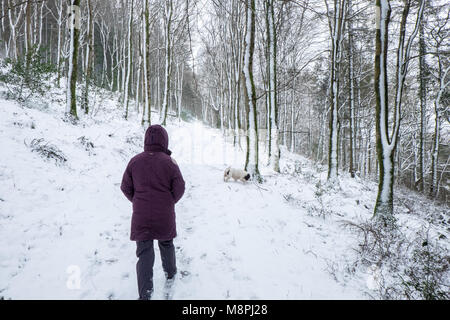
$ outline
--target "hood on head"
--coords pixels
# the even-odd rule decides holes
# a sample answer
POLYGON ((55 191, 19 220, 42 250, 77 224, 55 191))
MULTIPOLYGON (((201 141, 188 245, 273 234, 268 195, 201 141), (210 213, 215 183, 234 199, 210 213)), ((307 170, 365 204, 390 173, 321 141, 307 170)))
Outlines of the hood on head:
POLYGON ((170 151, 168 149, 168 144, 169 140, 167 131, 160 125, 151 125, 146 131, 145 135, 144 146, 144 151, 162 151, 170 154, 170 151))

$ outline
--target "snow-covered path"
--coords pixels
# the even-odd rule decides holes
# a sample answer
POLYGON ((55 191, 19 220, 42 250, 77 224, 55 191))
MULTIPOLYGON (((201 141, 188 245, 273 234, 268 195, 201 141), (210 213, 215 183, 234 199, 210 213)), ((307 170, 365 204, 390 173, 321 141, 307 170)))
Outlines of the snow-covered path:
POLYGON ((356 298, 361 297, 354 292, 344 290, 326 273, 324 261, 317 256, 320 252, 311 249, 321 242, 322 238, 305 224, 301 216, 305 211, 296 210, 283 203, 280 193, 262 189, 251 183, 246 185, 235 181, 227 184, 220 180, 222 171, 218 168, 206 168, 202 166, 183 166, 183 171, 190 182, 186 197, 178 207, 179 237, 176 242, 179 247, 180 269, 189 271, 192 275, 178 286, 175 298, 190 297, 196 299, 208 298, 217 299, 299 299, 356 298), (199 171, 202 175, 201 179, 197 179, 199 171))
MULTIPOLYGON (((129 240, 131 205, 120 192, 119 186, 123 171, 130 157, 142 149, 143 130, 136 121, 125 121, 105 112, 102 123, 92 118, 83 119, 82 125, 74 126, 64 122, 56 114, 18 107, 10 102, 0 101, 0 148, 2 152, 0 167, 0 296, 16 299, 133 299, 137 297, 135 244, 129 240), (64 152, 68 163, 57 165, 52 161, 46 161, 27 146, 33 138, 44 138, 64 152), (95 147, 88 150, 80 142, 81 135, 93 143, 95 147)), ((300 185, 289 175, 271 176, 271 172, 265 172, 266 182, 260 187, 252 183, 222 182, 225 166, 242 164, 244 154, 225 142, 218 130, 206 128, 198 122, 169 124, 170 146, 186 180, 186 194, 176 207, 178 236, 175 240, 179 273, 174 299, 325 299, 365 298, 356 282, 345 287, 335 281, 329 271, 329 264, 345 250, 347 242, 340 239, 340 230, 332 223, 308 214, 308 209, 292 206, 282 196, 291 193, 300 194, 303 202, 314 201, 314 185, 300 185)), ((157 246, 155 242, 155 298, 160 299, 164 280, 157 246)))

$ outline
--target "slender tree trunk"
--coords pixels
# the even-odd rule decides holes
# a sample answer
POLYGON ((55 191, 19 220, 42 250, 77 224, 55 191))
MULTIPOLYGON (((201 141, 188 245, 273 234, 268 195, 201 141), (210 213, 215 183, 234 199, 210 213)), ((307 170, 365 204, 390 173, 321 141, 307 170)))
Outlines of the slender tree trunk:
POLYGON ((150 94, 151 89, 150 66, 150 52, 149 48, 150 40, 150 32, 149 15, 148 0, 144 0, 143 6, 144 15, 143 24, 144 28, 143 43, 143 48, 144 70, 144 91, 143 89, 144 97, 144 104, 143 109, 142 126, 145 122, 145 112, 149 113, 148 114, 148 125, 152 124, 151 123, 151 117, 150 94))
POLYGON ((430 190, 429 193, 430 197, 434 198, 437 196, 438 184, 438 160, 439 156, 440 134, 440 126, 441 116, 440 111, 441 107, 440 105, 440 101, 444 92, 446 88, 450 83, 450 81, 446 82, 446 78, 450 71, 450 66, 444 72, 442 69, 442 63, 440 58, 438 55, 438 72, 439 90, 437 95, 434 101, 435 121, 435 130, 433 140, 433 144, 431 156, 432 161, 431 168, 430 190))
POLYGON ((348 24, 348 46, 349 68, 349 103, 350 113, 349 130, 350 143, 349 154, 349 172, 352 178, 356 177, 355 176, 354 160, 355 142, 354 137, 355 123, 354 125, 355 119, 354 111, 355 113, 354 98, 354 71, 353 48, 353 30, 352 19, 353 21, 352 12, 352 1, 348 0, 348 17, 349 15, 348 24))
POLYGON ((142 45, 141 34, 139 34, 138 39, 138 44, 137 48, 139 48, 138 51, 138 61, 136 74, 135 93, 135 109, 138 114, 139 114, 139 109, 141 97, 140 95, 143 88, 143 86, 141 82, 142 64, 142 45))
MULTIPOLYGON (((0 19, 1 30, 1 34, 4 35, 5 35, 6 28, 5 25, 5 21, 6 13, 7 9, 5 8, 7 4, 7 1, 5 0, 6 1, 1 1, 1 16, 4 18, 0 19)), ((8 57, 9 55, 9 51, 8 42, 6 41, 6 37, 5 37, 1 40, 3 40, 5 47, 5 56, 8 57)))
MULTIPOLYGON (((294 111, 295 91, 294 89, 296 85, 296 77, 294 76, 293 82, 293 86, 291 92, 291 99, 290 103, 291 107, 291 116, 290 121, 291 119, 291 124, 290 129, 291 127, 290 136, 291 140, 290 141, 290 150, 291 152, 295 152, 295 137, 294 133, 295 129, 295 123, 294 118, 295 120, 294 111)), ((287 97, 287 93, 286 91, 286 95, 287 97)))
POLYGON ((336 180, 338 175, 338 119, 339 97, 339 72, 342 36, 344 24, 344 12, 345 0, 334 0, 334 14, 333 21, 329 21, 332 42, 331 53, 330 87, 330 108, 329 139, 328 164, 328 180, 336 180))
POLYGON ((270 115, 270 139, 271 143, 270 154, 270 164, 272 169, 276 172, 280 172, 280 168, 279 164, 280 158, 279 135, 278 116, 277 86, 277 46, 276 29, 274 15, 274 0, 268 0, 267 4, 268 18, 268 23, 267 27, 269 31, 269 62, 270 60, 269 69, 270 67, 269 79, 270 115))
POLYGON ((425 57, 426 50, 425 45, 425 39, 423 21, 421 21, 419 28, 419 89, 420 111, 420 130, 419 134, 418 171, 418 187, 419 191, 424 191, 424 156, 425 150, 424 143, 425 145, 426 115, 426 87, 425 70, 426 66, 425 57))
POLYGON ((258 167, 258 135, 257 120, 256 95, 253 76, 253 57, 255 42, 255 0, 247 0, 246 4, 247 14, 247 26, 245 42, 244 68, 245 82, 245 93, 247 112, 247 149, 245 169, 258 181, 261 181, 261 178, 258 167))
POLYGON ((86 64, 85 71, 86 69, 85 80, 85 84, 84 99, 83 108, 86 115, 89 111, 89 87, 91 78, 92 70, 92 66, 94 57, 94 53, 93 44, 94 44, 93 31, 94 26, 92 12, 92 5, 91 0, 87 0, 88 19, 87 24, 87 35, 86 58, 86 64))
POLYGON ((32 1, 28 0, 26 6, 26 13, 25 18, 26 16, 25 25, 25 46, 26 66, 26 70, 25 81, 28 82, 29 80, 29 74, 28 70, 30 65, 32 56, 31 57, 32 51, 32 26, 31 22, 32 6, 32 1))
POLYGON ((61 61, 62 41, 62 32, 63 12, 63 0, 59 0, 58 5, 58 17, 57 21, 58 29, 58 38, 57 59, 57 86, 59 89, 60 85, 61 72, 62 66, 61 61))
POLYGON ((234 122, 235 134, 234 145, 238 144, 241 149, 241 124, 240 109, 241 101, 240 96, 241 98, 242 74, 243 48, 243 42, 238 38, 237 51, 237 55, 235 65, 235 71, 236 75, 235 82, 235 93, 234 114, 234 118, 235 124, 234 122))
POLYGON ((17 29, 22 16, 24 12, 24 8, 27 4, 20 5, 19 9, 18 7, 19 12, 16 14, 16 7, 13 7, 15 3, 10 0, 8 0, 8 7, 12 9, 8 9, 8 14, 10 25, 10 37, 11 43, 10 47, 13 53, 13 57, 16 61, 19 55, 19 49, 17 43, 17 29))
MULTIPOLYGON (((126 76, 124 90, 124 117, 127 121, 129 111, 128 109, 129 107, 130 80, 132 67, 132 30, 133 16, 133 12, 134 0, 131 0, 131 4, 129 9, 128 32, 128 45, 127 62, 128 62, 126 70, 126 76)), ((125 57, 124 55, 124 59, 125 61, 125 57)))
MULTIPOLYGON (((291 132, 290 136, 291 136, 290 146, 290 150, 293 154, 295 151, 295 132, 294 134, 295 128, 295 119, 294 108, 295 110, 293 99, 291 99, 291 132)), ((294 95, 294 91, 292 89, 292 96, 294 95)))
POLYGON ((67 101, 66 114, 71 116, 73 120, 78 120, 76 105, 76 92, 77 72, 77 68, 79 41, 79 27, 77 19, 79 16, 79 8, 80 0, 72 0, 72 4, 70 8, 69 24, 70 28, 69 33, 70 37, 69 56, 69 64, 67 80, 67 101))
POLYGON ((391 9, 388 0, 376 0, 377 17, 375 64, 375 83, 376 105, 376 140, 379 169, 379 187, 375 210, 375 215, 388 216, 392 216, 393 212, 393 151, 390 147, 388 131, 388 93, 387 70, 387 59, 388 31, 391 9))
POLYGON ((178 111, 177 113, 179 122, 181 122, 181 113, 183 94, 183 90, 184 70, 184 64, 180 62, 180 63, 177 64, 178 82, 177 102, 177 107, 178 111), (181 67, 180 65, 181 63, 181 67))
MULTIPOLYGON (((39 21, 39 37, 37 43, 36 50, 39 51, 42 44, 42 39, 43 21, 43 11, 45 3, 46 2, 42 2, 40 6, 39 21)), ((37 7, 37 2, 36 5, 37 7)), ((37 11, 36 14, 37 16, 37 11)), ((36 18, 37 20, 37 17, 36 18)))
POLYGON ((284 109, 283 130, 283 142, 286 147, 288 146, 287 139, 288 120, 287 113, 287 90, 285 89, 283 93, 284 99, 283 99, 284 101, 283 106, 284 104, 284 109))
POLYGON ((394 157, 397 145, 400 125, 400 112, 404 82, 408 69, 409 55, 413 40, 418 30, 418 25, 422 16, 424 2, 422 1, 417 17, 415 29, 409 38, 405 47, 407 17, 409 13, 410 1, 406 1, 403 11, 400 27, 399 41, 397 51, 397 58, 394 112, 393 123, 394 126, 391 138, 389 135, 388 120, 388 92, 387 69, 388 36, 391 8, 388 0, 376 0, 376 24, 377 22, 376 41, 375 64, 375 85, 376 107, 376 122, 377 152, 379 168, 379 186, 374 215, 381 219, 386 225, 393 223, 393 194, 394 172, 394 157))
POLYGON ((160 117, 160 121, 162 125, 166 125, 167 116, 168 112, 170 96, 170 84, 171 62, 171 31, 171 27, 173 11, 173 5, 171 0, 166 0, 165 13, 165 42, 166 46, 165 55, 165 74, 164 95, 161 113, 160 117))

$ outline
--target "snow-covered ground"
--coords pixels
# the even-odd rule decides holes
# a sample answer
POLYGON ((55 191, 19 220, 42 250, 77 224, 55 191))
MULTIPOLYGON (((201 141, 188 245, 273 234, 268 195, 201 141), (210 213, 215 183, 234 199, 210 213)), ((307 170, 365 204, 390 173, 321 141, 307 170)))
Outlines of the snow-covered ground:
MULTIPOLYGON (((369 274, 363 270, 352 277, 336 276, 336 271, 352 256, 356 238, 341 227, 340 221, 370 218, 376 194, 376 184, 342 175, 340 187, 335 189, 324 187, 326 173, 306 159, 283 150, 280 175, 262 168, 265 181, 261 186, 251 183, 223 182, 223 170, 229 165, 242 166, 245 153, 225 140, 219 130, 206 127, 200 122, 173 122, 167 126, 170 138, 169 147, 180 166, 186 182, 186 193, 176 207, 178 237, 174 240, 179 271, 173 299, 367 299, 369 274)), ((54 98, 44 110, 22 107, 13 102, 0 99, 0 297, 16 299, 137 299, 135 243, 129 240, 131 205, 119 189, 123 172, 130 158, 142 150, 144 130, 139 124, 138 115, 133 111, 128 122, 120 118, 121 111, 111 97, 93 109, 93 115, 83 116, 78 125, 62 121, 64 104, 54 98), (59 163, 45 159, 30 148, 31 140, 41 138, 62 151, 67 161, 59 163), (92 143, 93 147, 82 143, 81 136, 92 143)), ((155 243, 156 258, 154 270, 155 298, 162 299, 163 275, 158 248, 155 243)))

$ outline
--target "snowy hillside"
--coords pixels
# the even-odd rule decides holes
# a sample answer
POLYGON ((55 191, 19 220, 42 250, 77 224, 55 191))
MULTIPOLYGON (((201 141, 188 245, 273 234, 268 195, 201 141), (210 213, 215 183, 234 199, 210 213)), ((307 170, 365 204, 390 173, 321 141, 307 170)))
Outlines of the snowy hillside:
MULTIPOLYGON (((341 226, 343 220, 358 221, 371 218, 376 195, 376 184, 349 178, 342 172, 341 186, 325 187, 326 172, 301 156, 282 150, 281 175, 262 169, 265 182, 260 185, 253 183, 223 182, 223 171, 228 165, 241 166, 245 154, 225 141, 219 130, 209 128, 198 122, 173 122, 167 126, 170 137, 169 147, 180 166, 186 182, 186 194, 176 207, 178 236, 175 240, 178 270, 174 299, 365 299, 374 294, 368 284, 374 276, 365 268, 359 268, 350 276, 342 271, 354 257, 353 249, 357 244, 356 235, 341 226)), ((62 96, 54 93, 47 108, 27 108, 10 101, 0 100, 0 234, 0 297, 16 299, 137 299, 135 242, 129 241, 131 206, 119 189, 123 172, 130 158, 143 149, 144 128, 140 126, 136 113, 131 114, 129 121, 123 120, 113 97, 101 100, 91 115, 85 117, 76 125, 63 121, 62 96), (55 152, 49 160, 38 150, 44 146, 55 152), (78 274, 80 278, 79 288, 71 282, 78 274)), ((160 299, 164 278, 156 244, 155 298, 160 299)), ((398 217, 414 226, 424 223, 424 219, 407 211, 406 207, 398 207, 398 217)), ((426 208, 429 204, 421 197, 406 206, 426 208)), ((432 231, 449 237, 448 229, 433 227, 432 231)))

